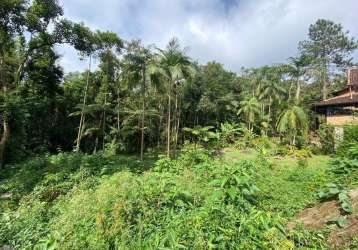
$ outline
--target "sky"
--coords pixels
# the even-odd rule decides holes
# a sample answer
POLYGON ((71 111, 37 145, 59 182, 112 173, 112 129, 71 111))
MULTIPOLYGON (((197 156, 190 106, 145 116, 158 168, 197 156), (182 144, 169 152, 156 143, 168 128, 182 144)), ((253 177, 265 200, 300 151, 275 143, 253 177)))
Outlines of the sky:
MULTIPOLYGON (((172 37, 177 37, 183 46, 188 48, 188 55, 198 62, 203 64, 209 61, 216 61, 221 63, 228 69, 238 73, 242 67, 257 67, 272 64, 285 63, 289 57, 297 55, 298 42, 307 39, 308 26, 320 18, 329 19, 343 25, 344 29, 349 30, 351 35, 358 38, 358 0, 58 0, 63 7, 66 17, 74 21, 83 22, 92 29, 116 32, 123 40, 141 39, 144 44, 157 46, 163 48, 172 37)), ((79 59, 77 52, 68 46, 62 46, 57 49, 62 56, 60 63, 67 72, 82 70, 86 67, 87 62, 79 59)), ((358 51, 354 56, 354 60, 358 63, 358 51)))

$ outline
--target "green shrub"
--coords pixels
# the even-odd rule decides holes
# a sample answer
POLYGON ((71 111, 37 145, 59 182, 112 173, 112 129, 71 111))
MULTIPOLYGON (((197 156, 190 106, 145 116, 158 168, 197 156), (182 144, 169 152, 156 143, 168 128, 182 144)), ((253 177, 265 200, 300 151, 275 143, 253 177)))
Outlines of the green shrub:
POLYGON ((343 184, 348 187, 349 186, 355 186, 358 182, 358 143, 349 143, 342 147, 339 151, 336 157, 332 161, 328 170, 328 174, 332 175, 332 179, 339 184, 343 184))
POLYGON ((291 241, 291 244, 296 246, 290 249, 327 249, 327 245, 324 237, 325 233, 323 230, 323 232, 315 230, 305 228, 303 225, 297 225, 294 229, 289 232, 288 236, 291 241))
POLYGON ((334 127, 327 125, 321 125, 317 132, 320 140, 321 148, 322 152, 326 154, 330 154, 334 152, 335 148, 335 136, 334 127))
POLYGON ((294 146, 280 145, 277 149, 276 154, 282 156, 288 156, 296 158, 300 160, 303 160, 309 158, 313 155, 311 149, 308 147, 300 149, 299 149, 294 146))
POLYGON ((356 125, 346 125, 345 127, 344 125, 344 130, 343 139, 345 143, 358 143, 358 126, 356 125))
POLYGON ((349 196, 348 192, 343 186, 332 183, 329 183, 323 188, 318 192, 318 195, 321 200, 337 199, 340 203, 342 210, 349 214, 353 213, 353 209, 350 197, 349 196))
POLYGON ((219 137, 219 141, 221 145, 221 147, 225 147, 228 146, 236 141, 236 139, 242 130, 237 124, 233 123, 226 122, 220 124, 219 137))
POLYGON ((242 164, 233 166, 227 165, 223 169, 211 168, 215 171, 208 176, 203 175, 197 176, 189 169, 177 175, 166 172, 150 172, 141 177, 125 172, 120 173, 103 180, 100 186, 92 192, 81 190, 75 191, 71 197, 64 197, 56 206, 59 215, 51 221, 51 231, 58 232, 50 237, 55 237, 62 249, 101 249, 110 247, 132 249, 184 248, 205 249, 209 248, 224 249, 246 249, 254 244, 258 248, 278 248, 286 239, 281 218, 271 214, 256 210, 253 205, 255 194, 258 190, 246 169, 250 167, 242 164))
POLYGON ((301 168, 306 168, 308 165, 308 161, 306 157, 302 157, 304 158, 299 158, 297 164, 298 162, 298 166, 301 168))
POLYGON ((252 143, 257 136, 254 132, 248 129, 243 125, 241 125, 240 130, 241 133, 240 136, 235 143, 235 147, 239 149, 250 148, 254 147, 255 145, 252 143))
POLYGON ((343 210, 347 213, 352 213, 353 210, 350 198, 348 192, 349 188, 358 184, 358 143, 349 143, 340 149, 339 154, 332 160, 328 169, 327 170, 327 174, 330 178, 332 182, 325 185, 318 193, 319 198, 323 200, 332 199, 337 199, 340 203, 343 210))
POLYGON ((256 137, 251 140, 251 145, 255 148, 263 148, 270 149, 270 150, 275 148, 276 146, 276 142, 275 144, 274 138, 270 138, 266 136, 258 136, 260 137, 256 137))
POLYGON ((208 161, 213 159, 211 151, 202 147, 203 146, 198 146, 194 144, 190 144, 186 143, 182 149, 177 159, 171 159, 165 156, 160 156, 159 160, 155 162, 154 167, 154 171, 161 172, 167 172, 178 173, 183 170, 208 161))
POLYGON ((0 218, 0 245, 10 245, 17 249, 31 249, 37 241, 46 236, 49 232, 49 227, 48 222, 50 215, 48 211, 48 206, 46 202, 42 202, 38 200, 32 200, 31 197, 26 197, 16 212, 8 213, 4 213, 0 218))

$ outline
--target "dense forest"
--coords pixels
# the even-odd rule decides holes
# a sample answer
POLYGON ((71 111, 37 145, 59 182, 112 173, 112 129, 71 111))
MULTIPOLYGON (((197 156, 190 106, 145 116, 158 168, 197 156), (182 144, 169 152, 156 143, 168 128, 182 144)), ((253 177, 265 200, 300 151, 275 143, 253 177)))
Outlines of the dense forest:
POLYGON ((312 104, 328 98, 347 84, 347 69, 356 65, 352 55, 358 47, 358 42, 342 25, 325 19, 319 19, 309 26, 306 40, 298 41, 297 52, 284 63, 244 69, 239 72, 231 72, 218 62, 212 61, 203 65, 188 56, 188 49, 175 37, 163 49, 138 40, 126 41, 114 32, 94 30, 65 18, 62 7, 56 0, 0 0, 0 7, 0 222, 0 246, 17 249, 325 249, 330 246, 358 248, 358 229, 348 241, 332 241, 332 233, 348 224, 354 213, 354 201, 349 192, 358 185, 358 127, 348 124, 339 145, 335 140, 334 129, 324 123, 324 119, 313 111, 312 104), (287 223, 306 207, 337 198, 343 210, 341 216, 322 229, 312 230, 301 225, 288 229, 287 223), (88 68, 82 72, 63 73, 56 47, 70 44, 78 53, 78 59, 88 62, 88 68))

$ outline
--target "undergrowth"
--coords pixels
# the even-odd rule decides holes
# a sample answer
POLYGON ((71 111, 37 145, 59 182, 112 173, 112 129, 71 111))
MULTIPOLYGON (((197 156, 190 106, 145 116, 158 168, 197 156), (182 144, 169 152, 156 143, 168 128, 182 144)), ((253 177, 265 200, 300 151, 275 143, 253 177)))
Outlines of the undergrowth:
POLYGON ((121 158, 98 155, 92 156, 62 153, 56 156, 49 156, 28 161, 28 165, 19 172, 8 174, 8 179, 1 183, 1 192, 15 192, 10 205, 7 201, 0 201, 4 209, 0 219, 0 244, 9 245, 17 249, 206 249, 292 249, 307 248, 320 249, 325 247, 324 238, 317 232, 311 232, 301 228, 290 231, 286 230, 285 225, 295 212, 314 199, 311 195, 295 201, 295 196, 300 194, 295 189, 303 193, 317 188, 321 182, 316 180, 321 172, 312 177, 313 169, 307 168, 301 176, 299 166, 288 171, 284 178, 271 162, 263 156, 253 160, 226 161, 220 158, 214 159, 211 152, 201 148, 186 147, 176 160, 170 160, 164 157, 155 162, 152 169, 148 169, 132 157, 121 158), (35 174, 21 185, 21 171, 29 171, 35 174), (289 183, 298 186, 285 190, 289 183))

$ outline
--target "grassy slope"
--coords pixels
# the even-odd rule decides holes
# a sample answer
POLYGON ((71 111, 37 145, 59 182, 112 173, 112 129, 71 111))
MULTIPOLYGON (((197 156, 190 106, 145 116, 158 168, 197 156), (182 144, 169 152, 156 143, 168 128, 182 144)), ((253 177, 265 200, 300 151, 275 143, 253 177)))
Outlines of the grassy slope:
MULTIPOLYGON (((211 185, 212 178, 225 172, 214 173, 218 167, 231 169, 242 160, 255 160, 258 156, 255 151, 226 150, 222 159, 211 163, 208 171, 205 164, 198 169, 185 169, 179 173, 168 173, 158 174, 149 172, 141 173, 154 163, 154 159, 148 159, 144 165, 140 164, 135 156, 104 157, 99 155, 91 156, 80 156, 73 154, 50 156, 42 163, 43 158, 27 162, 24 166, 14 166, 14 171, 10 170, 0 185, 0 192, 13 192, 13 204, 21 198, 22 206, 17 211, 19 217, 4 222, 16 235, 15 240, 9 238, 5 241, 20 246, 25 242, 30 248, 34 240, 43 238, 54 229, 64 235, 70 232, 66 241, 68 250, 82 243, 106 246, 121 232, 123 241, 132 244, 131 248, 136 249, 146 246, 142 244, 178 244, 173 241, 182 239, 184 245, 194 241, 198 249, 206 245, 208 237, 224 234, 228 237, 234 237, 235 220, 247 220, 247 229, 239 234, 246 239, 249 245, 253 242, 265 242, 267 235, 255 230, 261 227, 265 228, 275 220, 275 213, 288 220, 299 210, 316 201, 315 191, 326 181, 325 170, 330 157, 316 155, 310 159, 307 168, 298 167, 296 160, 288 157, 282 158, 269 158, 271 168, 258 168, 255 181, 261 191, 260 193, 257 214, 246 217, 241 214, 233 215, 238 211, 229 205, 221 209, 234 209, 225 216, 215 214, 217 210, 207 203, 214 189, 211 185), (177 196, 183 196, 192 201, 187 204, 176 204, 177 196), (270 218, 266 212, 272 212, 274 218, 270 218), (206 231, 201 229, 210 226, 206 231), (136 231, 136 235, 128 235, 136 231), (256 222, 256 216, 261 216, 256 222), (142 214, 137 218, 137 213, 142 214), (129 230, 129 226, 134 228, 129 230)), ((0 208, 12 209, 14 205, 5 200, 0 200, 0 208)), ((282 235, 272 238, 279 241, 271 244, 283 244, 282 235)), ((12 232, 4 232, 10 238, 12 232)))
POLYGON ((97 184, 100 177, 113 175, 114 173, 126 170, 136 173, 140 173, 152 167, 157 158, 153 156, 147 156, 144 160, 144 162, 140 162, 137 156, 133 155, 106 156, 100 154, 94 155, 90 155, 71 153, 60 153, 55 155, 36 157, 20 163, 7 166, 5 170, 1 171, 0 180, 0 195, 6 196, 11 195, 10 199, 0 199, 0 211, 5 211, 14 208, 23 197, 30 194, 41 187, 51 187, 54 192, 57 190, 61 192, 55 195, 62 195, 66 193, 82 181, 92 178, 93 184, 97 184))
MULTIPOLYGON (((327 182, 327 175, 325 171, 331 158, 329 156, 319 155, 315 155, 308 159, 308 167, 302 167, 298 166, 297 160, 291 157, 272 157, 268 159, 272 164, 270 169, 262 169, 259 175, 261 176, 257 181, 259 187, 263 192, 261 199, 261 204, 265 210, 268 210, 282 213, 284 217, 291 217, 300 210, 316 202, 317 200, 316 192, 321 186, 327 182)), ((224 158, 228 162, 243 160, 252 160, 258 157, 258 153, 252 150, 246 151, 241 151, 233 149, 227 149, 224 158)))

